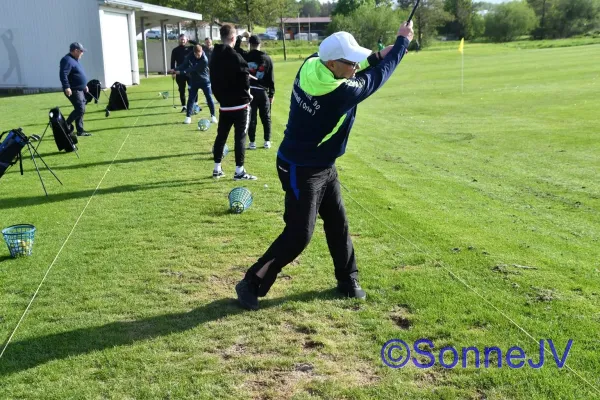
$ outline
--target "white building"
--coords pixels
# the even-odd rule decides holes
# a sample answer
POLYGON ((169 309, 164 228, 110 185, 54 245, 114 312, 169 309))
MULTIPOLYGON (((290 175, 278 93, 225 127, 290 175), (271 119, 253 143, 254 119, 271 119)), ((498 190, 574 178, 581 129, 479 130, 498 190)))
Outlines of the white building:
POLYGON ((69 50, 70 42, 81 42, 87 50, 81 61, 89 79, 99 79, 105 87, 110 86, 116 81, 129 85, 140 83, 136 35, 145 28, 161 26, 163 30, 162 46, 158 48, 165 73, 169 68, 166 44, 166 25, 173 25, 185 20, 202 20, 202 15, 130 0, 0 0, 0 90, 15 89, 26 92, 60 89, 59 70, 59 61, 69 50))

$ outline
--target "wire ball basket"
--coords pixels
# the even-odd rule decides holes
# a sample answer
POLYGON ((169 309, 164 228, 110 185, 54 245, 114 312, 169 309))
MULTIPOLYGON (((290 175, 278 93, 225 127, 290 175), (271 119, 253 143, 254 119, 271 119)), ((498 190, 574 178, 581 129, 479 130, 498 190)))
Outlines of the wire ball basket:
MULTIPOLYGON (((223 149, 222 158, 223 158, 229 153, 229 149, 227 145, 228 144, 225 144, 223 149)), ((212 152, 214 155, 214 146, 213 144, 212 152)))
POLYGON ((251 192, 247 188, 243 187, 237 187, 230 191, 228 198, 229 197, 230 211, 236 214, 240 214, 249 208, 253 202, 253 198, 251 192))
POLYGON ((31 255, 34 241, 34 237, 36 229, 35 226, 27 224, 16 225, 10 226, 2 230, 3 237, 8 247, 11 257, 15 258, 21 256, 27 256, 31 255))

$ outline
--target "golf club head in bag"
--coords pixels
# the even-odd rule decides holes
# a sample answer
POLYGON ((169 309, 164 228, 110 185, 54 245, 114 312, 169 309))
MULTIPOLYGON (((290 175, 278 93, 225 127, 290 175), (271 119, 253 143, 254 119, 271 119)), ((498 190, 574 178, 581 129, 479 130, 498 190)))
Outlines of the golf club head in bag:
POLYGON ((68 126, 59 108, 55 107, 49 111, 49 118, 55 142, 59 151, 64 150, 68 153, 77 150, 77 146, 78 140, 73 131, 72 126, 68 126))
POLYGON ((106 109, 105 117, 109 117, 111 111, 122 110, 124 109, 129 110, 129 103, 127 95, 127 91, 126 86, 116 81, 111 87, 111 91, 109 99, 109 103, 106 109))
POLYGON ((0 177, 2 177, 7 169, 18 161, 21 151, 28 141, 28 139, 20 128, 14 130, 3 132, 0 136, 0 141, 6 135, 5 139, 0 144, 0 177))
POLYGON ((87 83, 88 91, 89 92, 85 93, 86 104, 88 104, 93 101, 97 104, 99 100, 100 94, 101 90, 102 92, 101 82, 95 78, 87 83))

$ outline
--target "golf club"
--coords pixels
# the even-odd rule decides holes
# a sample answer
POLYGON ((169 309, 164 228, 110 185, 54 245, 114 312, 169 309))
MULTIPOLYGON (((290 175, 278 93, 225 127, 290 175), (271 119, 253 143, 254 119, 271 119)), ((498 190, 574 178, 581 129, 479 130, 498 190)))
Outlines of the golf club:
POLYGON ((172 91, 173 95, 172 94, 173 100, 172 100, 173 102, 173 108, 176 108, 175 103, 175 88, 174 90, 175 84, 175 79, 173 76, 172 83, 172 87, 173 87, 172 91))
POLYGON ((408 25, 411 21, 418 6, 420 2, 420 0, 417 0, 414 7, 413 8, 410 15, 409 16, 406 23, 408 25))

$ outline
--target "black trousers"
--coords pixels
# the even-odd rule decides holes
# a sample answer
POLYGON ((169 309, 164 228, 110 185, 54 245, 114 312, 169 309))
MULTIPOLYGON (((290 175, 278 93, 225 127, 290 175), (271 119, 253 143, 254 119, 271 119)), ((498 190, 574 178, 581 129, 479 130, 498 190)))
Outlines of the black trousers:
POLYGON ((188 76, 179 74, 177 75, 176 76, 176 81, 177 83, 180 96, 180 99, 182 107, 186 105, 186 92, 188 80, 188 76))
POLYGON ((230 131, 232 126, 234 127, 235 137, 235 154, 236 166, 243 166, 245 158, 245 146, 249 117, 249 110, 247 106, 245 109, 230 111, 225 111, 219 110, 219 118, 217 130, 217 136, 214 145, 214 162, 219 164, 222 160, 222 153, 230 131))
POLYGON ((255 274, 268 262, 273 260, 259 286, 259 296, 265 296, 275 281, 279 272, 302 252, 310 242, 318 214, 322 218, 328 247, 333 260, 335 276, 338 281, 346 281, 352 278, 356 278, 358 274, 353 246, 349 232, 348 223, 337 173, 335 166, 320 168, 293 166, 278 158, 277 163, 277 170, 285 195, 285 209, 283 218, 286 225, 283 231, 266 252, 246 273, 246 279, 252 282, 256 281, 255 274))
POLYGON ((255 138, 257 123, 257 112, 259 115, 263 126, 264 134, 264 141, 271 141, 271 105, 266 91, 258 89, 251 89, 251 94, 253 97, 251 104, 251 113, 248 134, 250 142, 255 142, 255 138))
POLYGON ((66 96, 74 107, 74 110, 70 114, 66 121, 67 125, 71 125, 75 120, 76 128, 78 133, 84 132, 83 117, 85 113, 86 106, 86 102, 85 97, 83 90, 72 90, 71 96, 66 96))

